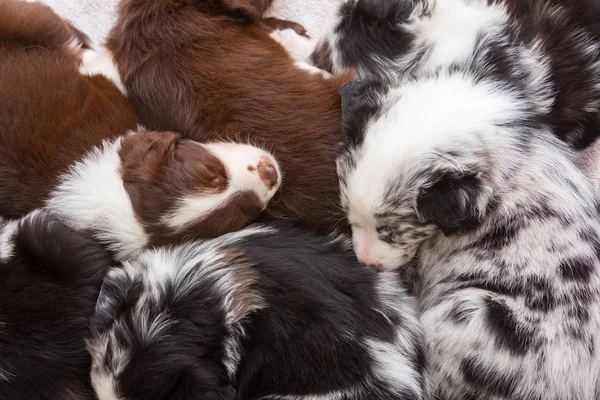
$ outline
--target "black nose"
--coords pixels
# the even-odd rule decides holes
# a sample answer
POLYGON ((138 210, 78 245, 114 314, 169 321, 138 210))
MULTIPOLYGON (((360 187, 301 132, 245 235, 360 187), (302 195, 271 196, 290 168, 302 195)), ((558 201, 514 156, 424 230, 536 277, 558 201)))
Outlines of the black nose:
POLYGON ((363 264, 365 267, 373 270, 378 271, 383 270, 383 268, 382 264, 363 264))

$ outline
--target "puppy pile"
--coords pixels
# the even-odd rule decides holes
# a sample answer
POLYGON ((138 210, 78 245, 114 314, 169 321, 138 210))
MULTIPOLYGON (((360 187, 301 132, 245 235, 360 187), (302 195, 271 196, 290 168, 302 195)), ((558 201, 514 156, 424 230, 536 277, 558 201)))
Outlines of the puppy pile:
POLYGON ((117 20, 103 49, 44 5, 17 0, 0 0, 0 270, 0 399, 22 400, 275 400, 600 400, 600 203, 590 184, 573 163, 574 150, 589 146, 600 133, 600 5, 590 0, 347 0, 334 13, 324 35, 315 43, 296 22, 263 17, 274 0, 121 0, 117 20))

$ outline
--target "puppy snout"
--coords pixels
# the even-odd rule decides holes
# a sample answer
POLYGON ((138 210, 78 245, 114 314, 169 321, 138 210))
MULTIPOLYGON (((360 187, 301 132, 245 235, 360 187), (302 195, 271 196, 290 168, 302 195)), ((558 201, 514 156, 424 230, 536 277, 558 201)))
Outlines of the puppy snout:
POLYGON ((263 156, 260 160, 257 167, 259 176, 268 188, 271 189, 277 185, 279 181, 279 175, 276 167, 271 160, 267 157, 263 156))

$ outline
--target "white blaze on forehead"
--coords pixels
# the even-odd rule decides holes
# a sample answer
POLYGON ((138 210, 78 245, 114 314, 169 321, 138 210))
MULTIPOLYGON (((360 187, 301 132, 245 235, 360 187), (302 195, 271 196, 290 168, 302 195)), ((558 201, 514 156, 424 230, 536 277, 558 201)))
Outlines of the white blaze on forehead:
POLYGON ((208 150, 224 164, 228 176, 227 189, 223 192, 214 194, 206 193, 189 196, 182 199, 175 212, 167 216, 164 220, 167 225, 174 229, 179 229, 194 221, 201 219, 225 203, 233 195, 239 192, 248 191, 254 192, 265 207, 279 187, 282 177, 278 163, 272 155, 254 146, 234 143, 210 143, 201 145, 208 150), (259 175, 257 168, 260 161, 265 158, 269 159, 278 174, 278 183, 272 188, 267 187, 259 175))
POLYGON ((418 38, 417 43, 433 46, 424 67, 428 69, 449 65, 453 63, 465 61, 471 56, 481 33, 485 30, 495 26, 500 26, 508 21, 508 14, 504 5, 500 4, 489 5, 487 0, 442 0, 436 1, 429 18, 420 19, 411 29, 418 38))

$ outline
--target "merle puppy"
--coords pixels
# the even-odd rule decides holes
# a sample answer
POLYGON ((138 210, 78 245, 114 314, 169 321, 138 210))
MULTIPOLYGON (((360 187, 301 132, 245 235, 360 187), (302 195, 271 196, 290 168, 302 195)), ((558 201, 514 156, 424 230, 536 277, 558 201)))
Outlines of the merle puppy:
MULTIPOLYGON (((415 74, 432 73, 451 64, 461 64, 473 57, 473 49, 492 41, 509 53, 512 63, 494 63, 497 73, 525 85, 524 90, 537 98, 536 111, 560 138, 578 149, 587 147, 598 137, 600 130, 600 21, 600 3, 593 0, 578 1, 556 0, 448 0, 444 1, 422 0, 348 0, 336 12, 312 56, 313 64, 332 72, 339 72, 354 67, 360 77, 376 75, 393 81, 415 74)), ((504 58, 503 54, 494 54, 493 47, 489 49, 489 59, 504 58)))
POLYGON ((422 58, 415 58, 413 72, 400 82, 373 79, 350 83, 343 89, 343 121, 349 143, 338 161, 342 200, 352 227, 355 252, 362 262, 386 270, 404 266, 410 259, 417 265, 417 285, 430 366, 427 376, 439 400, 477 399, 590 400, 598 399, 600 376, 600 231, 599 204, 592 187, 572 162, 572 153, 539 116, 546 98, 545 85, 554 81, 543 46, 514 47, 511 40, 517 32, 505 5, 471 1, 447 0, 428 10, 429 14, 408 27, 427 38, 436 32, 430 21, 461 34, 463 44, 472 44, 459 55, 452 53, 452 62, 443 63, 444 47, 431 46, 422 58), (430 60, 437 60, 437 68, 427 67, 430 60), (464 26, 462 21, 473 21, 474 26, 464 26))
POLYGON ((346 238, 325 236, 281 223, 273 226, 256 225, 245 230, 208 241, 167 249, 147 250, 139 258, 110 271, 104 283, 92 322, 92 332, 88 345, 93 358, 92 382, 100 400, 223 399, 299 399, 395 400, 420 399, 424 397, 422 376, 423 362, 420 331, 411 297, 405 292, 397 273, 378 273, 358 265, 346 238))
POLYGON ((98 244, 86 236, 70 229, 46 213, 36 211, 20 220, 8 222, 0 218, 0 398, 20 400, 94 399, 89 374, 91 361, 84 340, 105 273, 112 262, 107 252, 98 244))

